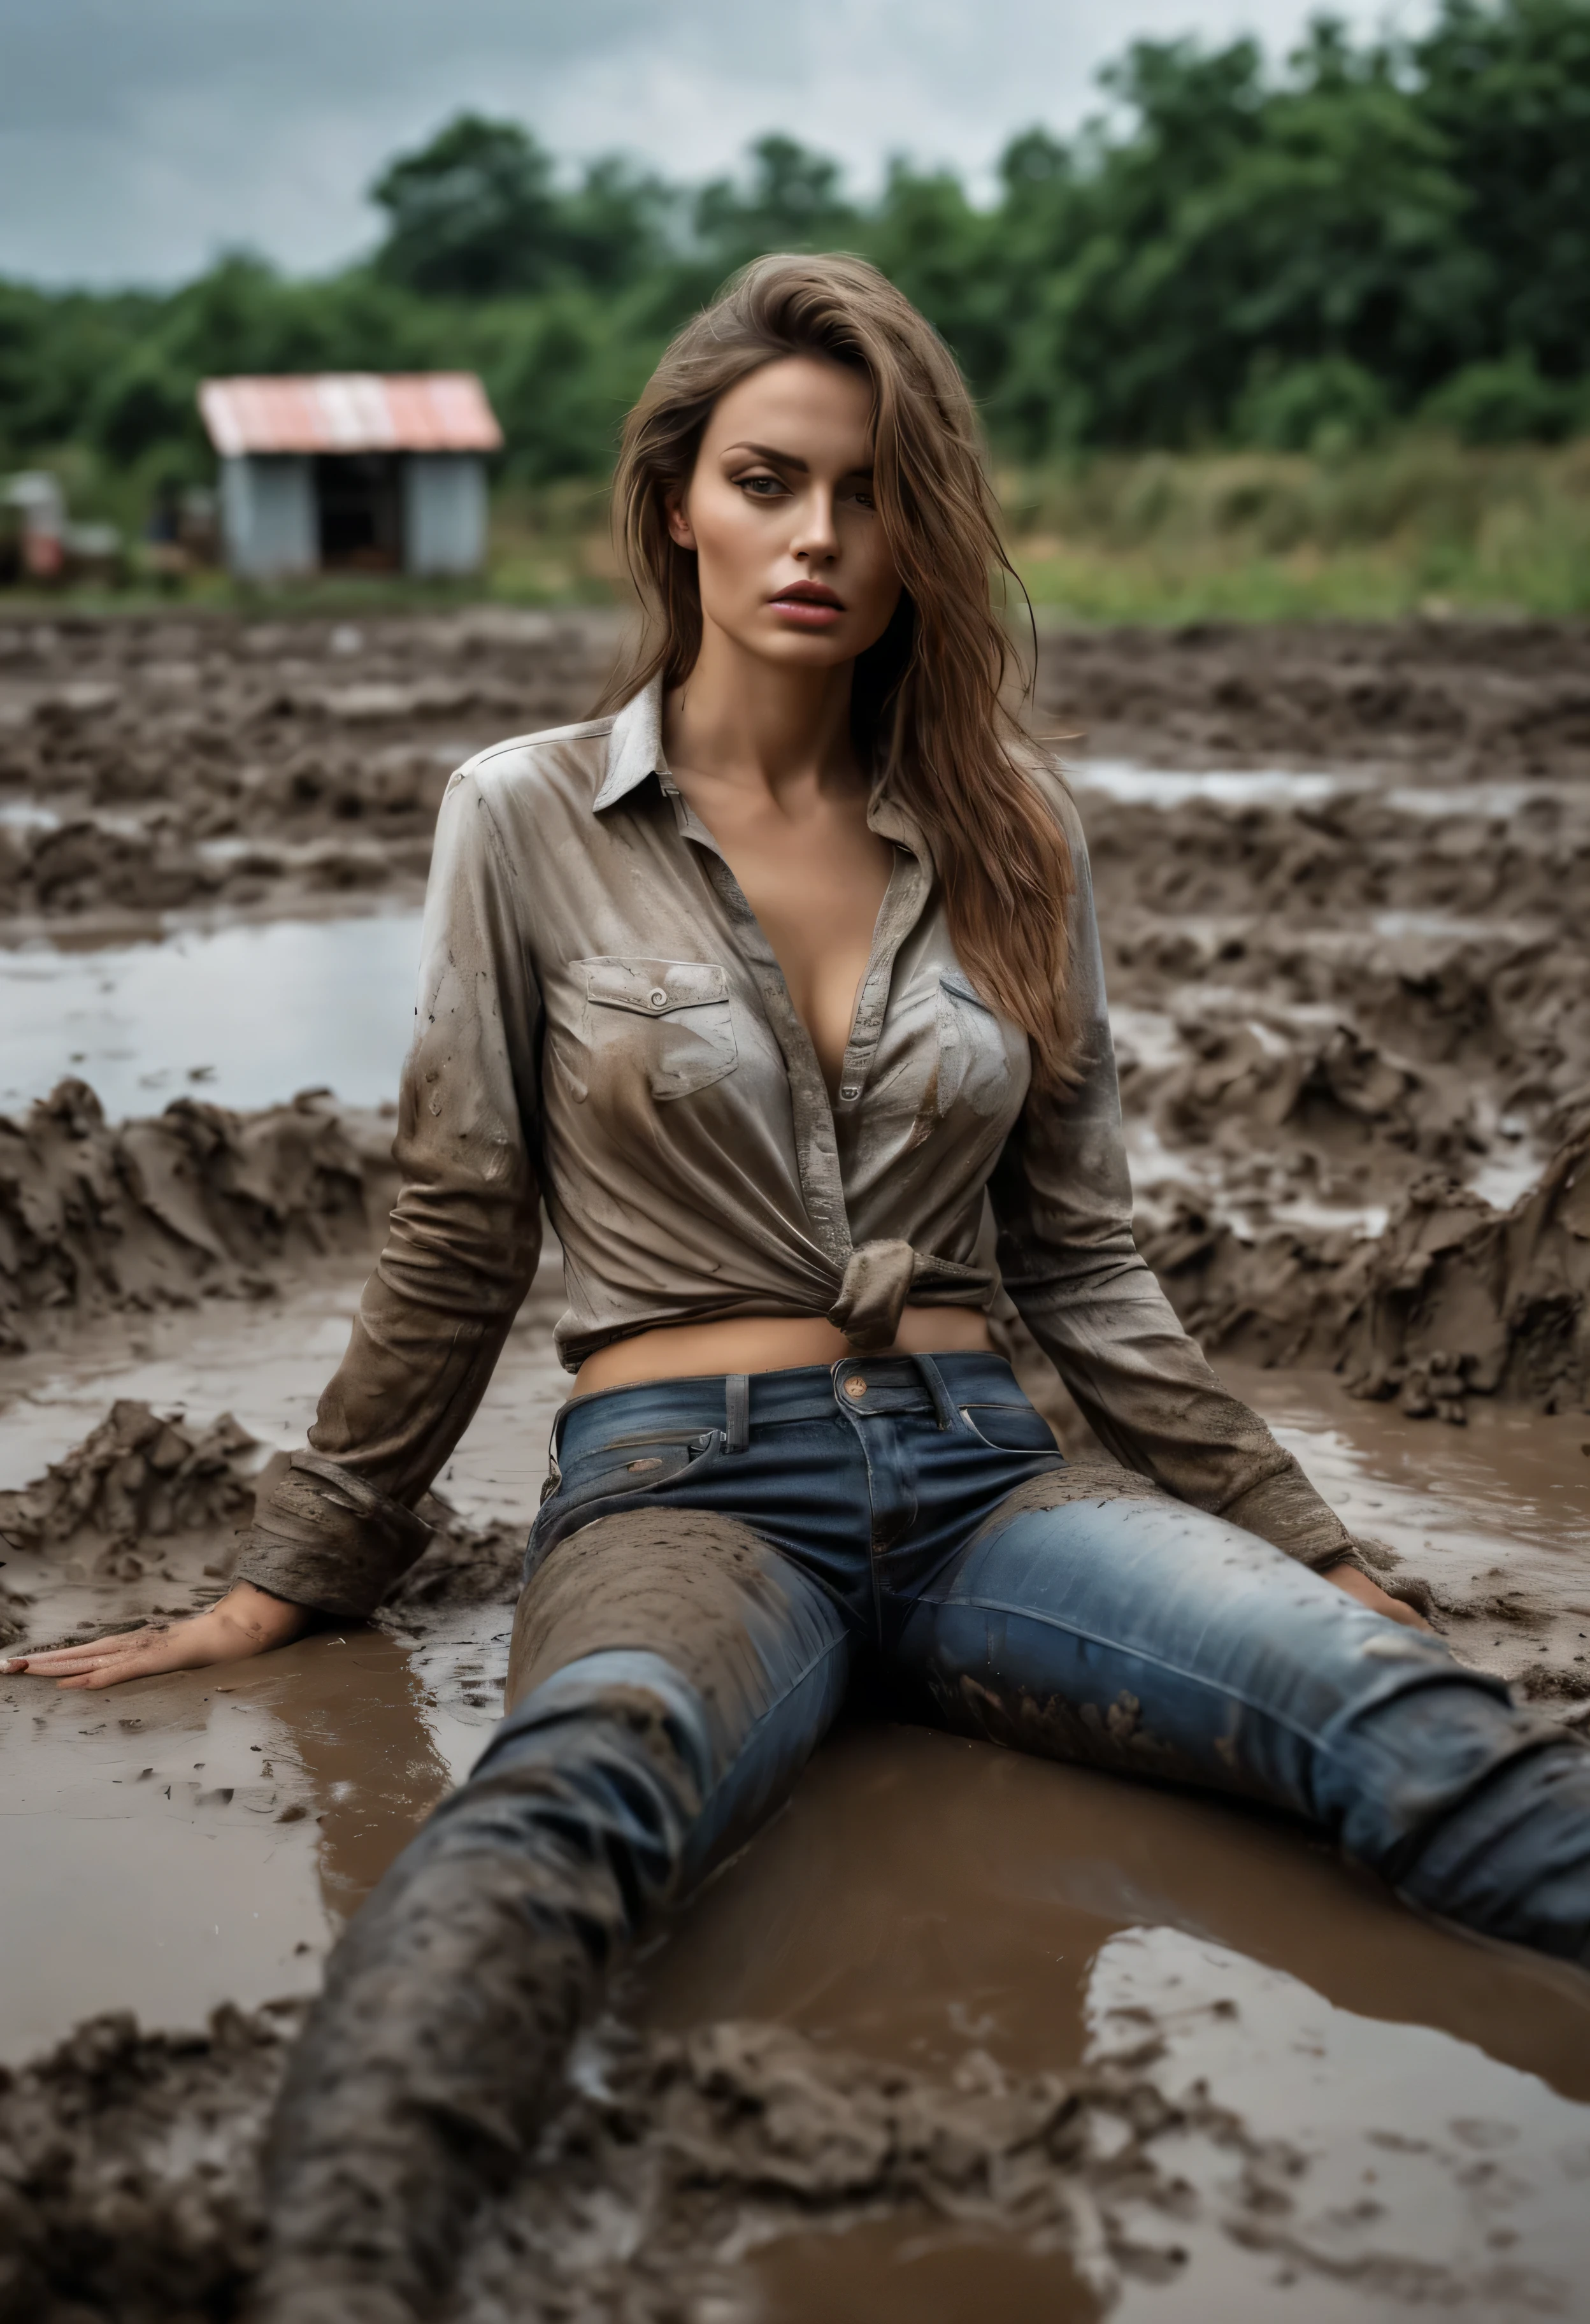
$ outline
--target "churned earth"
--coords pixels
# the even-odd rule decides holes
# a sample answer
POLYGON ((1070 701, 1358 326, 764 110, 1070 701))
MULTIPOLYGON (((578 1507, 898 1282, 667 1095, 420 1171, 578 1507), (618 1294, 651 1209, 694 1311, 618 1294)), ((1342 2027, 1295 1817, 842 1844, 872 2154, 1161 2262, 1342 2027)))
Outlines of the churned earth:
MULTIPOLYGON (((474 2232, 455 2312, 485 2320, 1085 2318, 1590 2317, 1590 1980, 1423 1925, 1277 1819, 857 1716, 822 1752, 783 1816, 645 1950, 579 2049, 541 2153, 474 2232)), ((1184 1316, 1458 1654, 1510 1678, 1544 1716, 1590 1722, 1590 641, 1565 627, 1430 625, 1044 635, 1034 723, 1065 741, 1092 850, 1143 1242, 1184 1316)), ((481 611, 384 622, 63 622, 0 631, 0 1634, 40 1643, 201 1603, 219 1590, 262 1477, 302 1434, 341 1344, 391 1185, 386 1149, 430 824, 449 767, 500 735, 583 715, 613 648, 611 620, 481 611)), ((561 1293, 550 1252, 487 1400, 438 1487, 434 1545, 372 1626, 328 1630, 262 1663, 84 1695, 0 1679, 5 1893, 0 1950, 0 2319, 141 2323, 238 2314, 259 2247, 258 2137, 326 1946, 432 1803, 466 1771, 497 1715, 517 1566, 562 1385, 548 1342, 561 1293)), ((1070 1450, 1089 1449, 1065 1396, 1017 1334, 1014 1351, 1070 1450)))

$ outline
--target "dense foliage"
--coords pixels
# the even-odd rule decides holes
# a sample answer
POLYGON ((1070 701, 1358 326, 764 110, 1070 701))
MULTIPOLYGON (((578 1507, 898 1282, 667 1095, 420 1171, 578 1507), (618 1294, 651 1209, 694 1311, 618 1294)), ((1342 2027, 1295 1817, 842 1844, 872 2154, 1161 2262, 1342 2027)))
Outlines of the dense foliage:
POLYGON ((1358 447, 1411 420, 1480 443, 1562 437, 1590 421, 1590 0, 1444 0, 1432 29, 1414 42, 1362 46, 1325 18, 1280 70, 1246 40, 1211 52, 1191 42, 1136 43, 1103 78, 1107 109, 1070 142, 1034 128, 1009 144, 992 205, 976 206, 955 177, 896 164, 876 198, 853 201, 833 165, 784 137, 761 142, 745 180, 683 190, 608 159, 569 183, 522 128, 466 115, 389 168, 372 190, 386 228, 372 259, 326 281, 286 281, 260 259, 234 255, 170 296, 59 294, 0 283, 0 466, 87 445, 102 468, 154 483, 207 472, 193 392, 206 373, 471 365, 482 371, 510 438, 510 470, 528 482, 602 472, 619 419, 666 334, 734 264, 767 247, 849 247, 872 255, 944 330, 973 380, 1001 450, 1030 463, 1083 448, 1245 445, 1286 450, 1358 447))

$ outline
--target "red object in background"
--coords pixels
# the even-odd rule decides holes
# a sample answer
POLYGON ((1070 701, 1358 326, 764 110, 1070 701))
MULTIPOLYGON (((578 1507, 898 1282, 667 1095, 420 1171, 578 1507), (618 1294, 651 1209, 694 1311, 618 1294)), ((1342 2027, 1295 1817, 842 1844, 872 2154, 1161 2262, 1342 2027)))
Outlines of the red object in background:
POLYGON ((22 547, 22 560, 24 572, 33 579, 52 579, 60 576, 64 562, 64 544, 60 535, 29 527, 24 531, 22 547))
POLYGON ((491 452, 500 449, 503 439, 479 379, 472 374, 363 374, 214 378, 202 383, 198 400, 214 448, 225 457, 244 455, 491 452))

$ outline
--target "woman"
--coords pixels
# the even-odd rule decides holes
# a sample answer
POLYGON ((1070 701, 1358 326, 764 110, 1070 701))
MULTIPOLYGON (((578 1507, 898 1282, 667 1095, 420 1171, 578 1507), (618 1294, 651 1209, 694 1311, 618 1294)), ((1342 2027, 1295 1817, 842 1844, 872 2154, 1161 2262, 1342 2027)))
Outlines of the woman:
POLYGON ((1341 1525, 1255 1416, 1221 1389, 1135 1251, 1085 848, 1065 786, 1000 707, 1007 647, 988 592, 1001 553, 968 396, 945 348, 885 280, 856 260, 776 257, 753 265, 674 342, 628 425, 617 495, 651 629, 599 718, 487 752, 455 776, 441 813, 397 1155, 405 1175, 388 1242, 310 1439, 252 1534, 230 1593, 207 1616, 29 1663, 76 1686, 261 1651, 326 1616, 366 1614, 424 1544, 413 1508, 473 1414, 536 1265, 541 1196, 562 1240, 570 1304, 557 1342, 575 1380, 528 1556, 502 1724, 475 1772, 395 1867, 342 1946, 281 2117, 275 2300, 299 2318, 360 2286, 372 2313, 409 2314, 435 2293, 468 2194, 532 2134, 539 2094, 607 1962, 655 1904, 684 1895, 785 1793, 865 1661, 914 1714, 1045 1752, 1227 1789, 1307 1815, 1427 1910, 1573 1959, 1590 1945, 1590 1756, 1467 1671, 1376 1585, 1341 1525), (990 1342, 988 1310, 1002 1284, 1118 1463, 1069 1467, 990 1342))

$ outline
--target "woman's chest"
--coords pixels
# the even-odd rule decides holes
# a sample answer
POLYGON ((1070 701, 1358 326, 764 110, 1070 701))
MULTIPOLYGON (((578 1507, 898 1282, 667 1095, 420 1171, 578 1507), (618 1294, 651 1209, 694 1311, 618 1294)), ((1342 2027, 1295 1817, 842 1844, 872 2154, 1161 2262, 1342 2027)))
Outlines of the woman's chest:
MULTIPOLYGON (((671 1148, 716 1148, 727 1167, 771 1142, 786 1148, 800 1143, 814 1120, 833 1120, 841 1155, 865 1148, 872 1165, 972 1124, 980 1148, 1005 1117, 1013 1122, 1027 1086, 1025 1038, 980 1001, 956 959, 937 899, 930 896, 913 926, 873 942, 879 901, 859 936, 852 920, 840 924, 855 954, 837 998, 826 988, 837 1018, 832 1061, 824 1058, 777 945, 743 896, 723 895, 711 877, 691 866, 683 879, 665 861, 605 881, 594 904, 590 885, 547 915, 534 965, 544 1007, 543 1099, 549 1114, 577 1109, 584 1144, 593 1137, 628 1153, 664 1157, 671 1148)), ((790 967, 820 951, 788 945, 790 967)))

